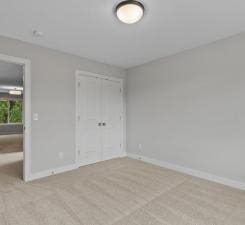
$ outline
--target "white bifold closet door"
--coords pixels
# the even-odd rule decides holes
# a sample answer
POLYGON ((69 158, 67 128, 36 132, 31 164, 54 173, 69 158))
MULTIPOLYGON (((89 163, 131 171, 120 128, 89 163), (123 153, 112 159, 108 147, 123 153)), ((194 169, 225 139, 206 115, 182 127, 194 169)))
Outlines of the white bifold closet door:
POLYGON ((78 116, 77 127, 77 143, 79 162, 81 165, 85 165, 122 156, 122 101, 121 82, 117 81, 93 77, 94 76, 84 76, 80 75, 77 80, 78 84, 77 97, 77 112, 78 116))

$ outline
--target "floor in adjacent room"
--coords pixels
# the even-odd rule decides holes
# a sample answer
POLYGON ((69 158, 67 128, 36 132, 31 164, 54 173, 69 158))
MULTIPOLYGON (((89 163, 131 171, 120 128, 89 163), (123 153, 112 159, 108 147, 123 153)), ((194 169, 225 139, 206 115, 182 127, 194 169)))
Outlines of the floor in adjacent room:
POLYGON ((100 225, 104 224, 123 225, 245 225, 245 192, 182 174, 155 166, 139 161, 126 158, 122 158, 99 163, 92 165, 83 167, 73 171, 53 176, 28 183, 23 183, 14 172, 17 167, 15 164, 9 164, 9 171, 0 169, 0 225, 100 225))
POLYGON ((0 191, 2 191, 3 184, 6 185, 12 185, 16 183, 20 182, 23 176, 23 135, 21 134, 13 134, 9 135, 0 135, 0 191))

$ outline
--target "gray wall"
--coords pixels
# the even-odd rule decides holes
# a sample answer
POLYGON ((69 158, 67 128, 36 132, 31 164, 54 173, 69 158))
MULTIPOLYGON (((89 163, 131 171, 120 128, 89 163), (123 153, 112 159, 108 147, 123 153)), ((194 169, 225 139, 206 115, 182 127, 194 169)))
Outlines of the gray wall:
POLYGON ((31 155, 32 165, 32 173, 39 172, 72 164, 75 162, 75 70, 78 69, 115 77, 124 78, 125 72, 124 70, 85 59, 45 48, 40 47, 4 37, 0 37, 0 53, 19 57, 31 59, 32 93, 32 113, 39 113, 39 121, 32 121, 32 132, 31 136, 32 142, 32 151, 31 155), (59 151, 64 153, 64 161, 59 160, 58 155, 59 151))
MULTIPOLYGON (((2 61, 0 61, 0 86, 4 85, 9 86, 23 86, 23 67, 20 65, 15 64, 2 61)), ((1 86, 0 88, 1 90, 1 86)))
POLYGON ((159 160, 209 173, 245 183, 245 33, 237 36, 166 58, 143 65, 129 70, 127 80, 127 148, 128 152, 137 154, 159 160), (138 149, 138 144, 142 144, 142 150, 138 149))

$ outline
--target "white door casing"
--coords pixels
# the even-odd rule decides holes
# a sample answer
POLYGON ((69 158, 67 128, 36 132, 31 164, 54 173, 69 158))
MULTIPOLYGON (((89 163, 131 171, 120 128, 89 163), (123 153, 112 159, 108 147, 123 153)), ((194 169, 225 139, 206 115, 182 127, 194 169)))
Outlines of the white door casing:
POLYGON ((23 151, 24 155, 23 166, 23 178, 26 182, 31 180, 31 62, 29 59, 16 57, 3 54, 0 53, 0 60, 11 63, 21 65, 23 66, 23 83, 24 87, 23 98, 24 102, 23 109, 23 151))

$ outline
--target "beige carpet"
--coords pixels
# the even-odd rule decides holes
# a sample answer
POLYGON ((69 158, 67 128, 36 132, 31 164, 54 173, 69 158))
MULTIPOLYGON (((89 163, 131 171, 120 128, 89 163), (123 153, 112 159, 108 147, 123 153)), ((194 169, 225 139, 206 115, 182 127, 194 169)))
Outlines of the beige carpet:
POLYGON ((26 184, 20 180, 17 176, 11 177, 11 172, 8 177, 0 168, 0 225, 103 225, 107 224, 118 225, 245 225, 245 193, 241 191, 210 182, 195 178, 128 158, 122 158, 84 167, 70 172, 53 176, 26 184))

